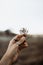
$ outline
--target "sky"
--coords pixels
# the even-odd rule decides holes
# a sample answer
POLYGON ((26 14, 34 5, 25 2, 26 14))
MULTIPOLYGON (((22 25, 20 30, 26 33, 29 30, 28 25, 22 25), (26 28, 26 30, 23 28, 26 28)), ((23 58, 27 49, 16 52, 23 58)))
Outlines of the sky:
POLYGON ((7 29, 11 29, 10 30, 15 33, 19 33, 19 30, 22 28, 26 28, 29 32, 27 33, 32 34, 43 34, 43 0, 0 0, 0 32, 1 30, 4 31, 7 29))

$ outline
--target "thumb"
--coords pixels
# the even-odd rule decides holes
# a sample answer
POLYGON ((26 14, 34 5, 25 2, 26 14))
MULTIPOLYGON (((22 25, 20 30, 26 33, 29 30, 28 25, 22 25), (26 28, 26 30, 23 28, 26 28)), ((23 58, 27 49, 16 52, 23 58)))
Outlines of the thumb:
POLYGON ((25 41, 25 37, 22 37, 17 43, 16 41, 16 45, 18 45, 18 46, 24 42, 25 41))

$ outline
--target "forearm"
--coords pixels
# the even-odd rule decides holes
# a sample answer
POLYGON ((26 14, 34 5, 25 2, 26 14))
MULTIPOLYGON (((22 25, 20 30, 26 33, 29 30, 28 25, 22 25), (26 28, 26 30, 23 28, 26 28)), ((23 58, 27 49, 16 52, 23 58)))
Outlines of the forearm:
MULTIPOLYGON (((0 65, 11 65, 12 64, 12 62, 15 62, 17 60, 19 53, 18 52, 22 51, 20 50, 19 45, 21 45, 21 44, 25 44, 23 45, 23 48, 21 48, 22 50, 24 47, 27 47, 27 43, 23 41, 26 41, 25 38, 23 35, 18 35, 11 40, 10 42, 8 48, 6 52, 2 58, 0 62, 0 65), (17 42, 15 40, 18 40, 17 42), (19 39, 19 40, 18 39, 19 39)), ((21 46, 20 46, 21 47, 21 46)))
POLYGON ((0 61, 0 65, 11 65, 12 60, 11 60, 7 54, 6 52, 0 61))

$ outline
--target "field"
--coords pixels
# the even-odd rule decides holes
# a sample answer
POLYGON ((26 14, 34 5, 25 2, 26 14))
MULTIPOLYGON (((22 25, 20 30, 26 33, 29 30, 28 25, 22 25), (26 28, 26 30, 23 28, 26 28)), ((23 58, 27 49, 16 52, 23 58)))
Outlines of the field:
MULTIPOLYGON (((43 65, 43 35, 32 35, 28 34, 27 36, 28 48, 27 48, 22 51, 21 52, 21 53, 17 61, 11 65, 43 65)), ((8 46, 9 42, 16 34, 13 33, 8 30, 6 31, 0 31, 0 60, 4 54, 5 53, 8 46)))

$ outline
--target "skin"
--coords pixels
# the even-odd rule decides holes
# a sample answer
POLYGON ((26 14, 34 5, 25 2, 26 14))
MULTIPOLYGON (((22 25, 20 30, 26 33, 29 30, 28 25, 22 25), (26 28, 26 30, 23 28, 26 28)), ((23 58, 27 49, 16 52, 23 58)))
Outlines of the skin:
POLYGON ((6 52, 0 61, 0 65, 10 65, 17 60, 18 57, 21 50, 27 47, 28 45, 26 41, 26 38, 25 37, 27 36, 23 35, 16 35, 9 43, 8 47, 6 52))

